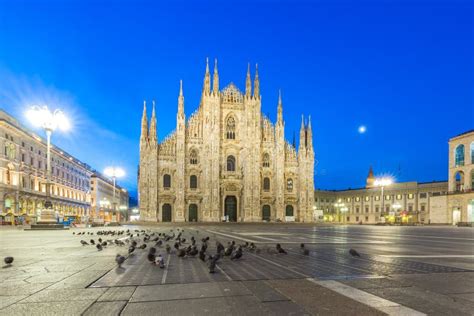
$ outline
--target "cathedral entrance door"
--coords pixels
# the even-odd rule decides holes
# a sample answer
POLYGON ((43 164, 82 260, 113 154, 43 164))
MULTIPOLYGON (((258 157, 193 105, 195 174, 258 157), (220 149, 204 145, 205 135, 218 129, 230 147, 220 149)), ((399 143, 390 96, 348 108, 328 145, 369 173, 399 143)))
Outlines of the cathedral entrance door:
POLYGON ((262 219, 265 221, 269 221, 271 216, 271 210, 269 205, 264 205, 262 208, 262 219))
POLYGON ((224 215, 227 216, 228 216, 229 221, 236 222, 237 220, 237 200, 235 196, 227 196, 225 199, 225 210, 224 215))
POLYGON ((164 204, 162 207, 162 222, 171 222, 172 220, 172 212, 171 205, 169 204, 164 204))
POLYGON ((198 208, 196 204, 190 204, 189 207, 189 212, 188 216, 189 218, 189 222, 197 222, 198 220, 198 208))

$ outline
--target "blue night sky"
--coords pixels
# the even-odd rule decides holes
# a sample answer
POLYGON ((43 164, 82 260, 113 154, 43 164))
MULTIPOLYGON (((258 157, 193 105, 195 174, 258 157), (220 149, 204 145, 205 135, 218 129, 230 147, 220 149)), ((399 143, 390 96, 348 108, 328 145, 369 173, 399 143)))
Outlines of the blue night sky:
POLYGON ((369 165, 373 165, 376 174, 394 174, 398 181, 426 181, 447 179, 447 139, 473 127, 473 6, 471 1, 305 1, 200 2, 116 1, 0 1, 0 107, 24 121, 24 111, 31 103, 45 103, 62 109, 73 118, 74 128, 69 134, 53 134, 53 142, 98 170, 112 164, 124 166, 128 175, 118 183, 135 192, 140 126, 143 100, 156 100, 159 138, 163 139, 175 126, 179 80, 183 78, 186 115, 193 113, 199 103, 206 58, 218 58, 221 88, 232 81, 243 91, 247 62, 259 64, 263 112, 275 121, 278 89, 282 90, 286 138, 292 141, 294 131, 298 133, 302 114, 311 115, 316 155, 316 188, 337 189, 364 186, 369 165), (368 126, 365 134, 358 134, 359 125, 368 126))

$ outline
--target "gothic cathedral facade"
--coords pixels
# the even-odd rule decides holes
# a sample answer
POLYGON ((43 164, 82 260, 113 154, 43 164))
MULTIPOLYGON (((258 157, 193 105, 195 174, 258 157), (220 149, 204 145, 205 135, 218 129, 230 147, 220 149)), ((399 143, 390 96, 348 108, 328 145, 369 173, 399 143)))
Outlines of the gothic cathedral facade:
POLYGON ((302 117, 298 150, 284 138, 283 108, 280 94, 277 109, 277 123, 273 123, 261 113, 261 101, 259 80, 257 68, 252 88, 250 67, 247 71, 245 93, 241 93, 233 83, 219 91, 219 78, 216 60, 212 80, 207 62, 200 104, 197 110, 186 120, 184 110, 184 100, 182 82, 179 90, 176 129, 159 144, 157 134, 157 122, 154 103, 149 125, 145 103, 141 122, 140 153, 138 180, 140 218, 145 221, 164 222, 216 222, 225 220, 237 222, 288 221, 309 222, 313 220, 314 184, 314 155, 310 117, 307 123, 302 117))

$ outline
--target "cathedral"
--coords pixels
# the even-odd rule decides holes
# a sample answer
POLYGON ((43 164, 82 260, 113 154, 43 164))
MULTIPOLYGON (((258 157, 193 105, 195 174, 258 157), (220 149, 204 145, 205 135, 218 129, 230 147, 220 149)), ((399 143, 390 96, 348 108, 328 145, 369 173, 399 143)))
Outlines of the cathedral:
POLYGON ((232 82, 220 91, 219 77, 216 60, 212 76, 207 61, 200 105, 187 120, 185 116, 183 87, 180 81, 175 130, 158 144, 157 121, 154 103, 150 122, 147 117, 146 102, 144 106, 141 127, 138 184, 140 218, 145 221, 162 222, 215 222, 222 221, 241 222, 286 221, 309 222, 313 220, 314 184, 314 155, 310 117, 306 123, 302 116, 298 150, 284 138, 283 106, 280 93, 277 108, 277 120, 275 125, 261 113, 261 99, 258 72, 256 67, 253 86, 249 67, 247 71, 244 94, 232 82))

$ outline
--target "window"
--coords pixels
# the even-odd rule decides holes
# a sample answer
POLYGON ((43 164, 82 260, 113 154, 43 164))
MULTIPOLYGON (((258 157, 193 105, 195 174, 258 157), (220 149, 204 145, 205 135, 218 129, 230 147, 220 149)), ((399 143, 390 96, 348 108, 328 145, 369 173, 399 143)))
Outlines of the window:
POLYGON ((389 212, 390 211, 390 207, 388 204, 386 207, 386 212, 389 212))
POLYGON ((355 200, 357 202, 361 201, 360 200, 360 197, 356 197, 355 200))
POLYGON ((263 158, 263 167, 267 167, 266 168, 270 167, 270 158, 268 153, 264 153, 263 158))
POLYGON ((196 150, 192 149, 194 150, 191 150, 190 155, 190 164, 196 165, 197 163, 198 165, 198 155, 196 151, 196 150))
POLYGON ((426 198, 427 197, 427 193, 420 193, 420 198, 426 198))
POLYGON ((359 220, 359 216, 356 216, 356 222, 360 221, 359 220))
POLYGON ((408 199, 413 199, 414 198, 414 194, 410 193, 408 195, 408 199))
POLYGON ((375 212, 379 212, 379 206, 376 206, 375 208, 375 212))
POLYGON ((388 195, 386 195, 385 198, 385 200, 390 200, 390 196, 388 195))
POLYGON ((442 194, 439 192, 434 192, 433 191, 432 196, 439 196, 442 194))
POLYGON ((270 179, 267 177, 266 176, 263 180, 263 190, 266 191, 270 191, 270 179))
POLYGON ((41 169, 42 164, 40 163, 42 163, 39 159, 38 164, 38 169, 41 169))
POLYGON ((401 200, 402 199, 402 195, 401 194, 397 194, 396 198, 397 200, 401 200))
POLYGON ((369 211, 369 207, 366 206, 365 208, 365 212, 368 213, 369 211))
POLYGON ((22 147, 25 147, 25 143, 23 141, 22 143, 22 147))
POLYGON ((408 206, 408 211, 411 212, 413 211, 413 206, 411 205, 408 206))
POLYGON ((425 206, 423 203, 421 206, 421 211, 424 212, 425 210, 425 206))
POLYGON ((455 175, 455 190, 456 192, 460 192, 464 191, 464 173, 461 171, 457 171, 455 175))
POLYGON ((231 155, 227 157, 227 171, 229 171, 234 172, 235 170, 236 164, 235 157, 231 155))
POLYGON ((474 142, 471 142, 470 146, 471 162, 473 165, 474 163, 474 142))
POLYGON ((190 188, 192 189, 196 189, 197 187, 197 176, 195 175, 191 175, 190 178, 190 188))
POLYGON ((349 197, 347 198, 346 199, 347 202, 351 202, 351 198, 349 197))
POLYGON ((294 210, 292 205, 288 205, 286 206, 285 215, 288 216, 294 216, 294 210))
MULTIPOLYGON (((287 179, 287 190, 288 192, 292 192, 293 190, 293 181, 290 177, 290 179, 287 179)), ((317 202, 317 197, 316 200, 317 202)))
POLYGON ((21 155, 21 161, 24 162, 25 162, 25 155, 23 152, 21 155))
POLYGON ((359 207, 356 207, 356 213, 359 213, 360 209, 359 207))
POLYGON ((379 201, 380 200, 380 196, 375 196, 375 201, 379 201))
POLYGON ((163 177, 163 187, 166 188, 170 188, 171 186, 171 176, 169 174, 165 174, 163 177))
POLYGON ((455 166, 464 166, 464 146, 462 143, 455 148, 455 166))
POLYGON ((367 215, 365 218, 366 223, 368 220, 369 222, 369 217, 367 215))
POLYGON ((370 199, 369 195, 368 197, 367 195, 365 198, 365 201, 369 201, 370 199))
POLYGON ((350 222, 350 217, 348 215, 346 218, 347 222, 350 222))
POLYGON ((229 139, 235 139, 235 128, 236 124, 235 123, 235 119, 232 117, 234 116, 229 116, 226 123, 226 138, 229 139))

